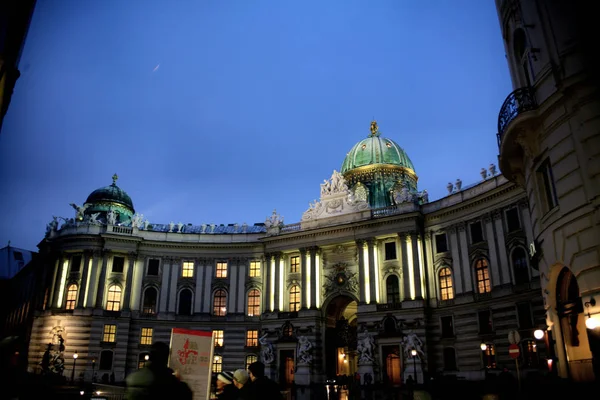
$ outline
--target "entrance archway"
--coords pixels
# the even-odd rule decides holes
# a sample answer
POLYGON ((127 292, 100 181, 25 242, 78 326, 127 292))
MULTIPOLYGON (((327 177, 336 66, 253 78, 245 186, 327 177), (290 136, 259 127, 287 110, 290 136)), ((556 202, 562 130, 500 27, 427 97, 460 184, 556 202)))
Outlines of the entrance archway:
POLYGON ((357 368, 357 357, 356 353, 357 339, 357 300, 350 295, 338 295, 330 300, 325 310, 325 341, 324 345, 325 351, 325 370, 327 378, 333 378, 338 375, 344 375, 353 376, 357 368))

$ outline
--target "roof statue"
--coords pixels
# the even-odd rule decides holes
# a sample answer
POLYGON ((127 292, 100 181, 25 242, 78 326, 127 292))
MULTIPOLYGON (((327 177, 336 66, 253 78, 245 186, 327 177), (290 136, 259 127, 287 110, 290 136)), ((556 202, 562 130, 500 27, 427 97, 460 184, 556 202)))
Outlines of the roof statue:
POLYGON ((116 181, 118 180, 118 175, 115 173, 112 177, 113 182, 112 185, 116 185, 116 181))
POLYGON ((371 123, 370 128, 371 134, 372 136, 376 136, 379 134, 378 125, 376 121, 374 119, 371 123))

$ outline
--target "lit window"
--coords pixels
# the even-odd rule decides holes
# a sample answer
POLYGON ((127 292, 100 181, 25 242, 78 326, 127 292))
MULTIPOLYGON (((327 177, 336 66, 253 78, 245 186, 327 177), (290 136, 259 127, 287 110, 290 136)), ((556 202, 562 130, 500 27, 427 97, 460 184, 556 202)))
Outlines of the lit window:
POLYGON ((213 314, 216 316, 225 316, 227 312, 226 303, 227 298, 227 294, 224 289, 220 289, 215 291, 214 295, 213 308, 213 314))
POLYGON ((539 363, 538 359, 536 342, 533 340, 525 340, 520 343, 523 349, 523 363, 525 367, 533 368, 537 368, 539 363))
POLYGON ((140 353, 138 357, 138 369, 144 368, 149 359, 149 353, 140 353), (146 358, 147 356, 148 358, 148 359, 146 358))
POLYGON ((194 262, 190 261, 184 261, 182 265, 182 277, 187 278, 192 278, 193 276, 194 262))
POLYGON ((249 366, 253 363, 257 361, 258 361, 258 359, 256 355, 247 355, 246 358, 245 367, 247 370, 249 366))
POLYGON ((249 291, 248 296, 248 310, 247 315, 251 317, 254 316, 258 316, 260 313, 260 293, 258 290, 254 289, 249 291))
POLYGON ((441 300, 449 300, 454 298, 452 277, 451 268, 445 267, 440 270, 439 275, 440 288, 441 300))
POLYGON ((224 331, 222 330, 214 330, 214 345, 217 346, 222 347, 224 344, 224 331))
POLYGON ((111 311, 120 311, 120 306, 122 290, 118 285, 114 285, 109 288, 108 293, 107 303, 106 310, 111 311))
POLYGON ((246 346, 249 347, 257 347, 258 345, 258 330, 248 330, 246 336, 246 346))
POLYGON ((216 278, 227 278, 227 262, 217 262, 216 267, 216 278))
POLYGON ((141 328, 141 333, 140 344, 143 345, 152 345, 153 329, 154 328, 141 328))
POLYGON ((290 273, 296 273, 300 272, 300 257, 298 256, 292 256, 290 260, 290 273))
POLYGON ((496 368, 495 349, 494 344, 486 343, 485 350, 482 351, 483 355, 484 366, 489 369, 490 368, 496 368))
POLYGON ((75 284, 70 284, 68 288, 67 292, 65 308, 68 310, 72 310, 75 308, 77 295, 77 285, 75 284))
POLYGON ((300 289, 298 285, 293 285, 290 289, 290 311, 292 312, 299 311, 300 309, 300 289))
POLYGON ((114 343, 116 340, 116 330, 117 326, 112 324, 107 324, 105 325, 104 326, 103 333, 103 337, 102 341, 105 342, 114 343))
POLYGON ((260 262, 258 261, 252 261, 250 262, 249 275, 251 277, 259 277, 260 275, 260 262))
POLYGON ((477 282, 477 289, 479 294, 487 293, 491 292, 491 287, 489 274, 489 270, 487 260, 483 259, 477 260, 475 269, 477 282))
POLYGON ((212 371, 213 373, 217 373, 222 372, 222 356, 218 355, 215 355, 213 359, 213 367, 212 371))

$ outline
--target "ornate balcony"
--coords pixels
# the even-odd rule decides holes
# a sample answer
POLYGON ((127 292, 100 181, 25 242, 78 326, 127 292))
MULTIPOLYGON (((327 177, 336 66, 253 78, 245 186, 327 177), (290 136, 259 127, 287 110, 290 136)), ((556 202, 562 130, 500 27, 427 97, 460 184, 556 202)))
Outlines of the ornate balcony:
POLYGON ((497 136, 499 149, 501 148, 502 138, 507 128, 512 121, 524 112, 531 111, 537 109, 537 104, 534 91, 531 87, 523 87, 516 90, 509 94, 501 107, 498 118, 498 131, 497 136))

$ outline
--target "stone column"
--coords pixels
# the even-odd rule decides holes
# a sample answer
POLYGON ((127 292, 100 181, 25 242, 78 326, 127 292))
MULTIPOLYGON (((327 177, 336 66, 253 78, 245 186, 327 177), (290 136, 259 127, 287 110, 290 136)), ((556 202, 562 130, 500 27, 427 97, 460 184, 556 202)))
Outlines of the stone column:
POLYGON ((182 260, 178 258, 173 258, 171 265, 171 271, 168 291, 169 291, 167 308, 168 312, 176 313, 177 297, 177 289, 178 279, 181 274, 181 270, 182 260))
POLYGON ((246 314, 246 310, 244 306, 246 302, 246 287, 245 289, 246 278, 248 275, 249 264, 250 260, 247 258, 240 258, 238 264, 238 274, 236 286, 237 296, 237 312, 242 314, 246 314))
POLYGON ((135 267, 135 263, 137 259, 137 253, 133 252, 128 253, 128 264, 126 276, 125 291, 124 296, 123 307, 123 311, 131 311, 131 297, 133 276, 133 272, 135 267))
POLYGON ((272 312, 270 301, 270 294, 273 289, 271 286, 271 278, 272 254, 265 254, 265 258, 264 285, 265 289, 263 299, 264 305, 263 310, 266 312, 272 312))
POLYGON ((414 231, 411 235, 412 252, 413 266, 413 272, 415 291, 415 299, 423 299, 422 291, 421 268, 421 263, 419 257, 419 251, 418 242, 420 238, 414 231))
POLYGON ((409 264, 408 253, 409 239, 406 234, 399 234, 401 244, 402 260, 402 276, 404 296, 404 301, 411 300, 410 279, 409 264))
MULTIPOLYGON (((486 240, 488 245, 490 269, 489 268, 491 283, 493 286, 501 284, 499 261, 496 245, 495 235, 494 230, 492 219, 492 214, 488 214, 484 216, 482 221, 486 234, 486 240)), ((478 282, 475 281, 475 287, 478 282)), ((474 266, 470 265, 471 269, 474 266)), ((474 289, 477 291, 477 288, 474 289)))
POLYGON ((84 264, 81 277, 81 282, 78 293, 77 302, 76 308, 83 308, 84 306, 86 287, 88 283, 87 277, 88 279, 89 265, 93 254, 89 251, 85 251, 84 254, 84 264))
POLYGON ((424 282, 428 286, 429 297, 433 297, 438 298, 438 294, 436 290, 438 277, 435 270, 434 263, 434 259, 432 241, 432 233, 427 231, 424 235, 424 246, 423 250, 424 254, 424 260, 429 261, 425 263, 423 270, 427 270, 426 276, 430 277, 424 282))
POLYGON ((463 273, 464 287, 466 292, 473 291, 474 287, 472 282, 473 270, 469 256, 468 245, 468 241, 466 233, 466 226, 464 223, 460 223, 457 227, 459 243, 459 247, 461 255, 461 260, 460 267, 463 273))
POLYGON ((133 282, 132 286, 131 301, 131 309, 134 311, 139 311, 143 287, 142 288, 143 278, 145 274, 148 262, 148 256, 138 256, 138 268, 134 269, 133 282))
POLYGON ((202 312, 202 300, 204 292, 203 281, 203 276, 205 268, 203 265, 203 260, 199 258, 194 260, 195 265, 194 269, 196 284, 194 298, 194 308, 193 306, 194 313, 198 313, 202 312))
POLYGON ((167 311, 167 304, 168 302, 170 275, 172 259, 168 257, 162 258, 162 271, 161 284, 159 296, 158 313, 163 313, 167 311))
POLYGON ((62 253, 59 257, 58 262, 57 275, 54 283, 54 287, 53 304, 52 303, 53 308, 58 308, 59 306, 58 302, 60 297, 61 285, 62 278, 64 269, 69 267, 64 265, 68 259, 66 253, 62 253))
POLYGON ((280 284, 281 274, 280 263, 282 254, 278 252, 274 255, 275 265, 275 277, 274 286, 272 290, 274 291, 274 312, 280 312, 279 306, 282 287, 281 289, 280 284))
POLYGON ((204 269, 205 273, 204 286, 203 292, 204 296, 203 312, 208 313, 212 313, 212 307, 211 309, 212 301, 212 282, 215 268, 214 267, 215 263, 213 258, 207 258, 203 260, 204 269))
POLYGON ((359 279, 359 290, 360 298, 359 300, 360 304, 366 304, 365 280, 365 272, 364 270, 365 264, 363 248, 364 249, 364 240, 357 240, 356 242, 358 259, 359 279))
POLYGON ((450 243, 450 247, 452 258, 452 267, 454 274, 454 281, 456 289, 456 295, 464 293, 469 288, 464 288, 464 282, 462 269, 460 264, 461 264, 459 244, 456 226, 452 226, 447 230, 449 237, 447 237, 450 243))
POLYGON ((98 288, 96 298, 96 303, 95 308, 99 309, 103 309, 104 294, 106 277, 107 271, 108 259, 111 253, 111 250, 103 249, 103 257, 99 280, 98 281, 98 288))
POLYGON ((231 257, 228 262, 228 273, 227 278, 230 282, 229 286, 229 290, 227 300, 227 313, 235 314, 237 311, 236 305, 237 289, 237 281, 238 266, 240 262, 238 257, 231 257))
POLYGON ((376 254, 375 253, 377 250, 377 239, 371 238, 367 240, 368 246, 369 272, 369 286, 370 300, 370 304, 377 304, 376 287, 377 275, 375 261, 376 254))
MULTIPOLYGON (((497 210, 493 212, 493 218, 496 234, 497 244, 500 251, 498 251, 499 265, 497 266, 489 265, 489 269, 490 268, 498 267, 500 271, 500 278, 502 284, 511 284, 511 275, 509 269, 509 264, 506 250, 506 245, 505 241, 502 214, 503 213, 497 210)), ((493 280, 491 284, 494 284, 493 280)))
POLYGON ((52 308, 55 302, 55 297, 56 287, 58 280, 60 265, 60 254, 53 254, 51 259, 54 265, 52 269, 52 281, 48 297, 46 304, 46 309, 52 308))
POLYGON ((97 295, 97 291, 101 264, 100 263, 101 259, 102 251, 98 250, 94 250, 92 254, 92 261, 90 277, 89 286, 88 284, 89 289, 87 292, 87 298, 85 302, 85 308, 94 308, 95 304, 95 300, 97 295))
POLYGON ((316 279, 317 274, 316 255, 319 248, 315 246, 310 248, 310 254, 311 262, 310 266, 311 272, 310 293, 311 301, 310 299, 311 309, 318 309, 317 298, 317 277, 316 279))
POLYGON ((308 279, 308 272, 306 266, 306 258, 307 256, 305 247, 299 250, 301 255, 300 257, 301 277, 302 281, 301 290, 301 309, 306 309, 308 304, 307 293, 307 288, 309 287, 310 283, 308 279))

